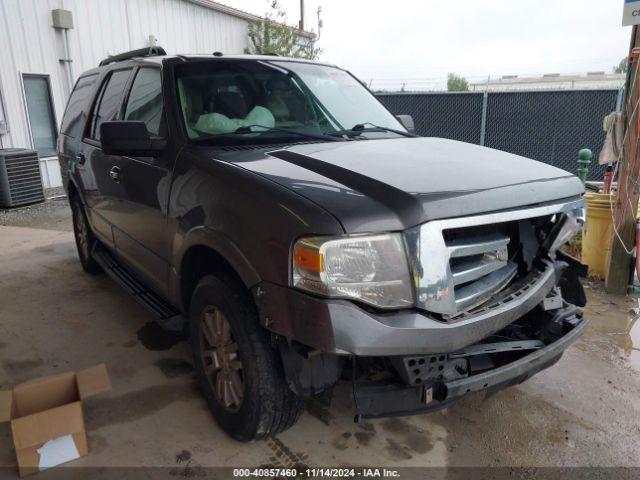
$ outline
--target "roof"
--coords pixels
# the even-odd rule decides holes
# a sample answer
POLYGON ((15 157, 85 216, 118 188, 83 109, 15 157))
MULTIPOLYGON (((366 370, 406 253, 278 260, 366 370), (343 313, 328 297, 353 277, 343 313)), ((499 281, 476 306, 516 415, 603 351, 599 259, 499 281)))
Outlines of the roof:
MULTIPOLYGON (((262 17, 221 3, 210 0, 186 0, 192 3, 229 15, 249 21, 258 21, 263 19, 262 17)), ((299 35, 312 39, 316 37, 315 33, 303 30, 299 30, 299 35)))
MULTIPOLYGON (((331 67, 337 67, 334 64, 301 58, 289 57, 274 55, 241 54, 225 54, 221 55, 205 54, 178 54, 174 55, 169 55, 165 57, 178 57, 190 60, 209 59, 219 60, 230 59, 243 60, 276 61, 280 62, 285 61, 289 62, 308 63, 318 65, 330 66, 331 67)), ((162 57, 147 57, 150 58, 164 58, 162 57)))
MULTIPOLYGON (((229 55, 199 54, 165 54, 167 55, 135 56, 118 61, 109 62, 87 71, 83 72, 81 76, 101 72, 103 67, 110 67, 128 61, 132 61, 141 62, 149 64, 162 64, 164 61, 172 59, 181 59, 184 61, 194 61, 205 60, 222 61, 226 59, 253 61, 269 61, 306 63, 325 66, 339 68, 334 64, 299 58, 270 55, 238 54, 229 55)), ((125 52, 125 54, 134 52, 125 52)))

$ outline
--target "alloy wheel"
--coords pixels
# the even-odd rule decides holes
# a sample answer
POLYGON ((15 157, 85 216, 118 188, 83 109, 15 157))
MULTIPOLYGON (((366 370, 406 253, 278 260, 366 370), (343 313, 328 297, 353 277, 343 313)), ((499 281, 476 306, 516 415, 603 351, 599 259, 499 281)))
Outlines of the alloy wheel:
POLYGON ((232 412, 237 412, 241 407, 244 395, 244 388, 242 363, 238 355, 238 345, 234 338, 228 321, 222 312, 215 306, 207 306, 202 312, 200 319, 201 333, 201 353, 205 374, 215 394, 219 404, 226 410, 232 412))
POLYGON ((88 229, 84 217, 82 210, 78 206, 75 210, 75 223, 76 235, 77 241, 82 253, 85 258, 90 258, 89 236, 88 229))

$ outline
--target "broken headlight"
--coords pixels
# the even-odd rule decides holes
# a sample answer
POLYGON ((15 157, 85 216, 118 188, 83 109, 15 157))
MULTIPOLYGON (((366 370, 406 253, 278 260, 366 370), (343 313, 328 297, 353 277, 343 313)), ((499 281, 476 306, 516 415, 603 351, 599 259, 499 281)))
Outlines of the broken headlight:
POLYGON ((400 234, 380 234, 369 236, 325 237, 311 237, 298 240, 294 245, 293 254, 292 283, 297 288, 327 297, 356 300, 380 308, 400 308, 414 305, 413 289, 403 239, 400 234))

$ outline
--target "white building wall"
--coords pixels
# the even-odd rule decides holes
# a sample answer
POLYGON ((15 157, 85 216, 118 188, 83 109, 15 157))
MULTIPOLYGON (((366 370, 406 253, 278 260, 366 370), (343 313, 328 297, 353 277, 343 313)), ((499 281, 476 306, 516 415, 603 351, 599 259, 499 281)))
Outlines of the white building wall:
MULTIPOLYGON (((0 98, 0 120, 5 119, 9 130, 7 134, 0 134, 0 148, 18 147, 31 148, 32 144, 22 81, 23 73, 49 74, 57 125, 59 129, 66 104, 68 89, 65 67, 58 59, 64 58, 63 31, 52 28, 51 10, 61 8, 73 12, 74 29, 68 31, 74 81, 82 72, 98 65, 99 61, 110 55, 148 46, 149 35, 154 35, 168 53, 210 53, 217 51, 232 54, 243 53, 248 44, 247 20, 211 9, 186 0, 0 0, 0 98)), ((47 186, 57 186, 60 181, 59 172, 55 172, 56 164, 42 159, 43 179, 50 182, 47 186)))

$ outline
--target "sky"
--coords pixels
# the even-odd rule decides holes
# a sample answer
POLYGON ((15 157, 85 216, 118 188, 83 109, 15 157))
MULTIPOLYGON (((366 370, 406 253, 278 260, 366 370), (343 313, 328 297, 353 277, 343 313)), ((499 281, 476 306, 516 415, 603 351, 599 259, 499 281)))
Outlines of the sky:
MULTIPOLYGON (((483 0, 477 1, 413 0, 305 0, 305 28, 318 31, 316 10, 321 6, 324 26, 317 46, 323 49, 320 60, 336 64, 351 71, 374 88, 394 89, 406 82, 407 89, 430 89, 442 87, 448 72, 455 72, 473 82, 504 75, 541 75, 547 73, 575 74, 596 71, 611 71, 628 52, 631 27, 621 27, 623 0, 483 0)), ((257 14, 264 14, 269 8, 270 0, 222 0, 227 4, 257 14)), ((288 13, 288 23, 297 25, 300 13, 300 0, 279 0, 288 13)))

